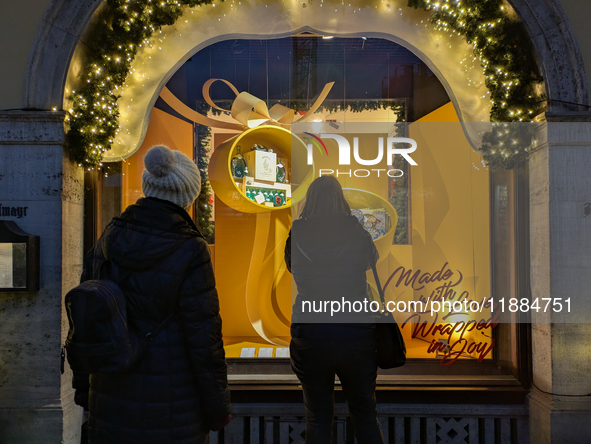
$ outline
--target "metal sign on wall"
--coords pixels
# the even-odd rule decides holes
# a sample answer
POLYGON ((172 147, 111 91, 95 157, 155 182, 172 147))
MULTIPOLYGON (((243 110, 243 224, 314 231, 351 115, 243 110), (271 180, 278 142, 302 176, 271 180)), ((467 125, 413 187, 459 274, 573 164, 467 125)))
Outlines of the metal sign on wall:
POLYGON ((20 229, 15 222, 2 220, 0 223, 0 292, 31 292, 39 290, 40 253, 39 248, 40 238, 27 233, 20 229))

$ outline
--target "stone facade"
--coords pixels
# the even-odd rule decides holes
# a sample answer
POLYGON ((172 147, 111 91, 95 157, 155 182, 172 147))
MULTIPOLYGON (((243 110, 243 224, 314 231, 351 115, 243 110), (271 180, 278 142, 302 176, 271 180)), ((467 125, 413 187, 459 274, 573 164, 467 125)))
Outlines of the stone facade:
POLYGON ((69 372, 61 373, 61 352, 66 326, 62 303, 64 293, 77 283, 81 272, 82 254, 83 178, 82 171, 71 164, 64 152, 64 114, 44 111, 0 113, 0 201, 3 205, 28 207, 27 215, 22 217, 1 217, 5 220, 13 220, 26 232, 40 236, 40 291, 33 293, 0 293, 0 442, 8 444, 79 442, 80 425, 82 410, 74 405, 69 372))
MULTIPOLYGON (((591 203, 591 113, 547 113, 546 118, 548 124, 541 127, 545 141, 532 156, 529 162, 530 176, 530 255, 532 296, 542 298, 571 298, 574 304, 588 304, 591 285, 591 219, 585 208, 591 203)), ((568 323, 568 313, 533 314, 532 340, 533 387, 530 396, 531 437, 533 443, 586 443, 591 435, 591 396, 591 380, 588 375, 591 368, 591 323, 568 323)))

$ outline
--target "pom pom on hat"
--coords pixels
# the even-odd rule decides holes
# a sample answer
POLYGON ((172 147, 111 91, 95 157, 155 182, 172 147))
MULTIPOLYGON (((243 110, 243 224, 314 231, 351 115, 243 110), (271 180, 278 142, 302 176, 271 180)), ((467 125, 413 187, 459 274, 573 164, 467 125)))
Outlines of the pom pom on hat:
POLYGON ((175 157, 172 151, 168 148, 162 145, 158 145, 151 148, 147 153, 144 159, 144 164, 149 173, 157 177, 163 177, 170 173, 173 169, 175 164, 175 157))
POLYGON ((157 145, 148 150, 144 159, 145 170, 142 175, 142 188, 145 196, 158 198, 172 202, 184 208, 192 204, 199 194, 201 187, 201 177, 198 168, 191 159, 182 153, 162 145, 157 145))

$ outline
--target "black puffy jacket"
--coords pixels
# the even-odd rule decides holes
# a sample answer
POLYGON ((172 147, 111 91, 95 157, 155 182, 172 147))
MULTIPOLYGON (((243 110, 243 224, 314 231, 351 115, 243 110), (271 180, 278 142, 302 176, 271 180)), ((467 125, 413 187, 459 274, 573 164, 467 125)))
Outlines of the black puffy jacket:
POLYGON ((333 300, 342 304, 343 300, 352 303, 366 300, 370 301, 367 285, 366 272, 370 267, 370 260, 377 261, 378 254, 370 235, 354 216, 328 215, 294 220, 285 249, 285 257, 286 263, 295 280, 298 293, 292 309, 292 337, 306 336, 339 338, 344 335, 354 337, 361 333, 355 329, 374 329, 375 316, 367 309, 358 313, 345 311, 331 316, 330 309, 333 300), (310 325, 303 328, 303 324, 346 323, 351 325, 343 328, 330 327, 314 328, 310 325), (315 304, 316 309, 322 304, 322 312, 309 312, 310 305, 304 306, 309 301, 315 304), (323 307, 329 308, 327 313, 323 307))
POLYGON ((178 299, 178 313, 168 325, 153 341, 144 355, 129 371, 115 374, 74 375, 74 388, 83 389, 90 378, 90 400, 89 435, 90 443, 193 444, 205 442, 211 420, 230 414, 230 398, 227 381, 227 368, 223 346, 219 305, 209 248, 185 210, 170 202, 153 198, 142 198, 111 222, 86 258, 82 281, 97 278, 101 264, 107 259, 131 273, 119 285, 125 293, 129 327, 142 335, 151 331, 174 311, 178 299))

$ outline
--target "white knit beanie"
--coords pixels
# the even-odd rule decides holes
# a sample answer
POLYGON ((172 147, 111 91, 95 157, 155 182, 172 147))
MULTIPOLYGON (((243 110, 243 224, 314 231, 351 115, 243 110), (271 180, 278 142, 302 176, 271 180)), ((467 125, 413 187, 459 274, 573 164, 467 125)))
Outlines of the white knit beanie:
POLYGON ((142 175, 142 188, 145 196, 158 198, 172 202, 184 208, 193 203, 200 193, 201 185, 201 179, 199 171, 194 162, 184 154, 178 151, 174 151, 163 145, 157 145, 148 150, 144 158, 145 169, 142 175))

